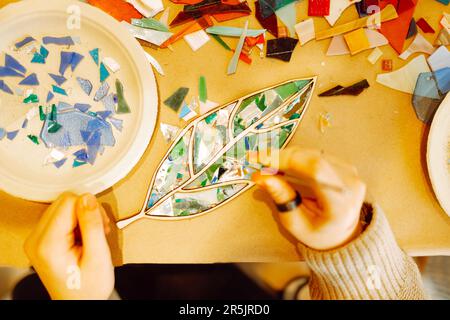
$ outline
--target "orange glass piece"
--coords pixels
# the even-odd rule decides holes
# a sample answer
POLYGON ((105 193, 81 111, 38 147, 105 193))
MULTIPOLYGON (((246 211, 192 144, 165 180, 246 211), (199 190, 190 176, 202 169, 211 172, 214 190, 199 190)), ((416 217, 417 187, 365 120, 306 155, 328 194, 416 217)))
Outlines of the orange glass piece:
POLYGON ((212 26, 213 24, 212 18, 206 15, 190 23, 184 28, 175 34, 161 45, 160 48, 165 48, 172 44, 181 39, 186 35, 212 26))
POLYGON ((143 17, 141 13, 135 9, 132 5, 123 0, 88 0, 88 3, 98 8, 107 13, 119 21, 126 21, 130 23, 133 18, 137 19, 141 19, 143 17))
POLYGON ((176 4, 177 4, 194 5, 199 3, 203 1, 204 0, 172 0, 170 1, 176 4))
POLYGON ((250 15, 251 12, 229 12, 227 13, 220 13, 212 14, 212 15, 216 21, 217 20, 218 22, 222 22, 231 20, 243 17, 250 15))

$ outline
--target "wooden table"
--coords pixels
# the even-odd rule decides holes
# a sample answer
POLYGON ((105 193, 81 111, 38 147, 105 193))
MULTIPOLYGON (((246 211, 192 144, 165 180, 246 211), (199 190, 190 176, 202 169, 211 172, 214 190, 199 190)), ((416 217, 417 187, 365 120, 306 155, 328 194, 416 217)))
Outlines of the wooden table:
MULTIPOLYGON (((411 105, 411 96, 379 85, 375 81, 376 74, 381 72, 380 62, 373 66, 367 61, 368 51, 352 56, 327 57, 325 53, 331 40, 315 41, 296 48, 290 63, 269 59, 261 59, 254 52, 252 66, 240 62, 236 75, 226 76, 226 66, 232 55, 212 39, 196 53, 182 40, 174 45, 174 50, 148 50, 163 66, 166 76, 157 76, 160 100, 164 100, 180 86, 190 87, 189 100, 197 91, 198 78, 203 75, 207 78, 209 100, 224 103, 261 88, 292 78, 319 75, 317 91, 321 92, 338 84, 349 85, 366 78, 372 86, 359 96, 320 98, 315 94, 309 108, 291 144, 320 149, 355 164, 368 186, 369 193, 384 209, 400 245, 411 255, 450 255, 450 219, 437 203, 428 178, 425 157, 428 128, 417 119, 411 105), (332 126, 322 133, 318 129, 319 114, 329 112, 332 116, 332 126)), ((156 263, 267 262, 296 261, 300 258, 292 238, 279 228, 274 218, 274 208, 262 191, 254 188, 221 208, 201 217, 171 222, 145 219, 131 225, 122 232, 116 230, 109 239, 116 264, 129 263, 156 263)), ((16 199, 0 191, 0 265, 24 266, 28 263, 22 249, 23 243, 47 206, 16 199)), ((158 129, 138 166, 122 182, 98 196, 115 219, 130 216, 141 208, 150 179, 167 147, 158 129)), ((450 8, 435 1, 419 1, 415 14, 416 18, 424 17, 433 27, 437 26, 443 10, 449 12, 450 8)), ((185 125, 174 112, 161 104, 159 121, 180 126, 185 125)), ((384 58, 393 58, 395 70, 405 64, 389 46, 383 46, 384 58)), ((337 23, 347 22, 357 17, 356 11, 351 7, 337 23)), ((298 21, 306 18, 307 0, 298 4, 298 21)), ((324 19, 315 19, 317 31, 328 26, 324 19)), ((170 6, 172 19, 181 7, 165 1, 170 6)), ((225 23, 225 25, 242 26, 245 18, 225 23)), ((252 15, 249 27, 258 28, 259 24, 252 15)), ((233 48, 238 42, 234 39, 225 39, 233 48)), ((0 6, 13 1, 0 0, 0 6)), ((436 35, 427 35, 431 42, 436 35)))

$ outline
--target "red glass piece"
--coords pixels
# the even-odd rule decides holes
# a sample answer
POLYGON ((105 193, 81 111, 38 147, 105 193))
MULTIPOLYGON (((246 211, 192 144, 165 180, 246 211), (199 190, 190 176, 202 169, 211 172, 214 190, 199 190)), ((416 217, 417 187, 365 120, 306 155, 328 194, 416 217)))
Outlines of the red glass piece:
POLYGON ((416 21, 416 25, 425 33, 435 33, 435 31, 428 23, 424 18, 420 18, 420 19, 416 21))
POLYGON ((382 69, 383 71, 387 71, 389 72, 393 70, 393 61, 390 59, 383 59, 382 62, 382 69))
POLYGON ((308 7, 308 16, 325 16, 329 15, 330 4, 330 0, 309 0, 308 7))
POLYGON ((132 5, 122 0, 88 0, 88 3, 98 8, 107 13, 119 21, 126 21, 130 23, 132 18, 140 19, 143 17, 132 5))
POLYGON ((255 1, 255 14, 256 18, 263 28, 276 37, 278 37, 278 25, 277 18, 275 14, 273 14, 266 18, 263 18, 261 14, 260 5, 259 1, 255 1))

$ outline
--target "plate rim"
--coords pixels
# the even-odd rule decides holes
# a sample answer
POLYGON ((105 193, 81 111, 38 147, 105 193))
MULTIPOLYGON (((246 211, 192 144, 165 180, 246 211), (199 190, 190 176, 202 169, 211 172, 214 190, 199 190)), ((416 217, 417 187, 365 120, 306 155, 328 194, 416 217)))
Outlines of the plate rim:
MULTIPOLYGON (((142 116, 138 124, 138 129, 132 143, 124 156, 109 170, 99 179, 87 182, 76 188, 83 188, 83 192, 98 194, 110 188, 126 177, 135 167, 143 156, 150 143, 155 131, 159 112, 159 98, 155 75, 144 54, 144 50, 136 39, 115 19, 99 9, 83 2, 72 0, 27 0, 8 4, 0 10, 0 25, 13 19, 19 15, 53 11, 67 12, 67 6, 76 5, 82 9, 82 14, 94 21, 104 32, 108 32, 124 49, 131 58, 135 65, 137 79, 140 83, 142 92, 142 116)), ((11 179, 2 176, 0 180, 0 189, 14 197, 35 202, 50 202, 56 199, 62 192, 76 190, 61 190, 57 191, 44 188, 39 190, 30 186, 25 186, 11 179)))

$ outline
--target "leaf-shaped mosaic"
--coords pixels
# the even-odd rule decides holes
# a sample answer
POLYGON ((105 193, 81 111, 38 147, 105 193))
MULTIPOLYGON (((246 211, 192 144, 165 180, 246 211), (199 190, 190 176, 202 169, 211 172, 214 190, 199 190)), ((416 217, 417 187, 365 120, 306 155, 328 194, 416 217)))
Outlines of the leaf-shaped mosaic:
POLYGON ((291 139, 310 101, 315 84, 316 78, 292 80, 284 83, 255 93, 214 109, 191 122, 179 135, 160 164, 153 178, 143 207, 140 213, 128 219, 118 222, 119 229, 142 217, 150 217, 162 219, 171 219, 183 217, 190 217, 206 213, 229 201, 252 186, 251 176, 255 171, 254 159, 258 159, 258 154, 270 155, 282 149, 291 139))

